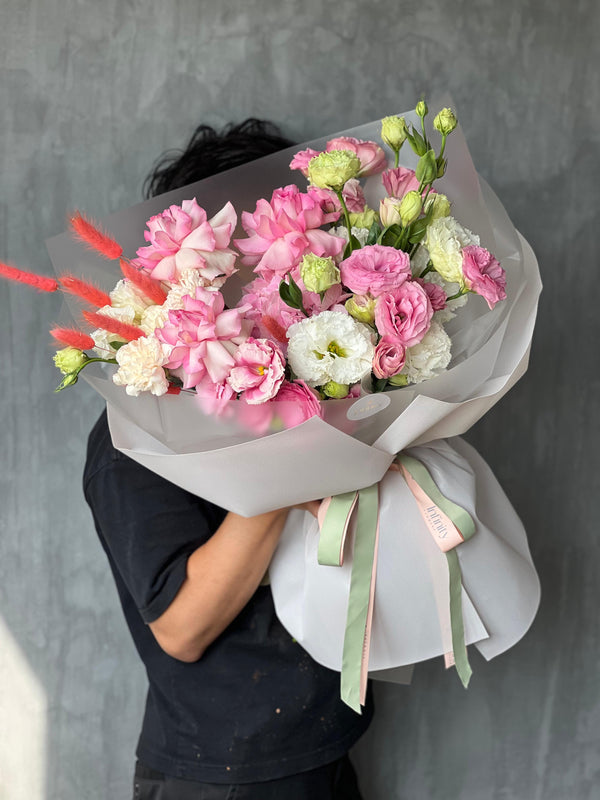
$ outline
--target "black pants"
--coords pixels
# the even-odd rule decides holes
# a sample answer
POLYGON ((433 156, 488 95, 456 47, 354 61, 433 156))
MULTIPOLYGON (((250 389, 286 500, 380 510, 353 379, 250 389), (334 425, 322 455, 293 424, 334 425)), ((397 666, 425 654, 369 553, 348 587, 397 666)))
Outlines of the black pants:
POLYGON ((362 800, 358 786, 355 772, 347 756, 337 761, 310 771, 271 781, 248 784, 210 784, 171 778, 148 768, 138 763, 135 771, 133 800, 362 800))

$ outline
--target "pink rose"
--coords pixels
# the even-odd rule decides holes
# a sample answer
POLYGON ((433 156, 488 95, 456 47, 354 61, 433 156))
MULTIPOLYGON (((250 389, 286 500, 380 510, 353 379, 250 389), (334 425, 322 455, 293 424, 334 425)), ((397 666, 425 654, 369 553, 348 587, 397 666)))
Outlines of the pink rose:
POLYGON ((407 253, 391 247, 380 245, 369 245, 355 251, 339 265, 342 283, 352 291, 358 294, 365 294, 369 292, 372 296, 376 297, 399 286, 409 279, 411 275, 410 259, 407 253))
POLYGON ((429 328, 433 314, 433 309, 430 301, 424 289, 414 280, 404 282, 400 287, 378 297, 375 311, 375 321, 378 332, 384 337, 392 341, 398 342, 405 347, 410 347, 421 341, 429 328))
POLYGON ((375 351, 372 369, 376 377, 380 379, 387 379, 400 372, 404 366, 405 360, 405 347, 397 341, 389 340, 384 336, 377 345, 375 351))
POLYGON ((235 364, 226 380, 235 392, 244 392, 244 400, 251 405, 263 403, 273 398, 277 393, 284 378, 285 366, 285 359, 280 349, 273 343, 266 339, 259 339, 249 338, 238 347, 235 353, 235 364))
POLYGON ((506 299, 506 275, 498 260, 487 249, 474 245, 464 247, 462 253, 463 257, 462 268, 466 284, 469 289, 485 298, 491 310, 498 301, 506 299))
POLYGON ((322 225, 337 221, 339 214, 338 210, 328 213, 324 211, 319 200, 309 193, 303 193, 293 184, 274 191, 270 203, 264 199, 258 200, 255 213, 243 212, 242 224, 249 238, 235 240, 235 244, 244 255, 243 264, 257 265, 255 270, 268 279, 274 275, 281 277, 299 262, 305 253, 312 252, 319 256, 335 256, 344 248, 344 242, 340 238, 320 229, 322 225))
POLYGON ((333 150, 347 150, 356 154, 362 164, 358 176, 366 176, 378 173, 385 169, 387 165, 387 159, 384 151, 377 143, 370 141, 365 141, 351 137, 338 137, 327 142, 326 152, 330 152, 333 150))
POLYGON ((386 170, 382 175, 382 181, 388 195, 395 198, 401 198, 409 191, 413 190, 418 191, 419 183, 413 170, 403 167, 394 168, 386 170))
POLYGON ((199 270, 207 285, 216 285, 218 289, 235 270, 236 253, 228 247, 232 235, 237 223, 237 216, 232 204, 228 202, 215 216, 208 220, 205 211, 193 200, 182 201, 181 206, 173 205, 147 222, 148 229, 144 235, 150 246, 138 248, 134 263, 146 269, 157 280, 176 281, 183 270, 193 268, 199 270))
POLYGON ((306 178, 308 176, 308 164, 312 159, 320 154, 320 151, 316 151, 310 148, 308 148, 295 154, 289 165, 290 169, 295 170, 300 170, 306 178))
POLYGON ((423 280, 417 277, 416 281, 425 291, 429 298, 434 312, 442 310, 446 307, 447 300, 447 296, 443 288, 437 284, 423 280))
POLYGON ((315 416, 323 418, 323 412, 319 397, 305 382, 297 380, 293 382, 286 381, 282 383, 278 393, 272 402, 276 402, 277 414, 282 420, 286 428, 291 428, 315 416))

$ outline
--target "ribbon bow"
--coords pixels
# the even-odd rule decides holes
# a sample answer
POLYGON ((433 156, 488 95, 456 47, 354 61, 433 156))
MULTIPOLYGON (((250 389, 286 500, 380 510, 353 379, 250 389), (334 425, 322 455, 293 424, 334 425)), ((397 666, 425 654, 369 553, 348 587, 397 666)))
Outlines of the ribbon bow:
MULTIPOLYGON (((341 677, 341 699, 359 714, 366 697, 370 643, 376 579, 379 530, 379 485, 375 484, 367 488, 334 496, 323 501, 319 512, 320 536, 317 561, 322 565, 342 566, 346 539, 351 521, 356 513, 353 559, 343 651, 341 677)), ((446 554, 449 572, 449 599, 453 653, 447 664, 454 664, 463 685, 467 687, 472 673, 465 643, 462 607, 462 582, 460 565, 455 548, 475 534, 475 523, 467 511, 444 496, 439 490, 426 467, 413 457, 400 452, 391 468, 400 471, 417 503, 421 514, 438 547, 446 554)))

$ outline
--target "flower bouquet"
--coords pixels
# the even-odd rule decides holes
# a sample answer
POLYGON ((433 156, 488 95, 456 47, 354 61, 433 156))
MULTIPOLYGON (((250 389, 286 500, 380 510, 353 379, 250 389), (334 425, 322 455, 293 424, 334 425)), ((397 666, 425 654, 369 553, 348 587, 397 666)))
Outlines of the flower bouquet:
MULTIPOLYGON (((77 271, 39 288, 62 288, 77 320, 82 315, 92 332, 57 327, 52 334, 66 346, 54 359, 65 376, 59 389, 74 384, 81 373, 107 399, 114 446, 171 481, 226 508, 246 515, 333 495, 318 524, 292 511, 270 571, 275 603, 282 622, 317 660, 342 672, 342 696, 359 711, 368 671, 393 679, 397 668, 440 653, 455 662, 465 685, 470 675, 465 643, 475 642, 488 658, 508 647, 525 632, 537 607, 539 588, 521 525, 487 467, 465 443, 439 441, 463 433, 493 405, 525 371, 540 286, 535 258, 488 187, 478 180, 453 112, 443 108, 428 128, 424 101, 409 115, 393 117, 251 163, 139 205, 105 220, 107 234, 78 214, 71 221, 76 240, 65 234, 48 241, 56 271, 77 271), (138 241, 147 218, 146 247, 138 241), (242 212, 240 230, 231 197, 242 212)), ((31 276, 4 267, 5 275, 35 283, 31 276)))

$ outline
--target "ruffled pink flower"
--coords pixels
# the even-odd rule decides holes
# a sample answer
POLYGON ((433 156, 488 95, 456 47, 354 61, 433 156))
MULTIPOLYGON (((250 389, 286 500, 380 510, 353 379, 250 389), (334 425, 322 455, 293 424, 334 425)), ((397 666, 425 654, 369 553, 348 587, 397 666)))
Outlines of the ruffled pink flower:
MULTIPOLYGON (((360 182, 354 178, 346 182, 342 191, 343 198, 350 213, 361 213, 365 210, 366 200, 360 182)), ((333 212, 341 213, 341 206, 337 196, 334 191, 314 186, 309 186, 307 190, 310 195, 318 199, 324 212, 328 213, 333 212)))
POLYGON ((467 287, 472 291, 484 297, 491 310, 497 302, 506 299, 506 275, 498 260, 487 249, 474 245, 467 245, 462 252, 463 257, 462 268, 467 287))
POLYGON ((362 140, 352 137, 338 137, 327 142, 326 152, 330 152, 333 150, 348 150, 356 154, 362 164, 358 176, 366 176, 378 173, 385 169, 387 162, 386 154, 382 148, 375 142, 362 140))
POLYGON ((447 296, 443 288, 437 284, 423 280, 417 277, 416 281, 425 291, 429 298, 434 312, 442 310, 446 307, 447 300, 447 296))
POLYGON ((218 383, 213 382, 208 374, 205 374, 203 378, 196 384, 195 389, 199 404, 205 414, 210 415, 222 416, 228 408, 230 401, 235 400, 235 393, 226 381, 222 381, 218 383))
POLYGON ((315 416, 323 419, 323 412, 319 396, 303 381, 298 380, 293 382, 286 381, 282 383, 278 393, 272 402, 276 403, 277 414, 281 419, 286 428, 291 428, 315 416))
POLYGON ((343 249, 344 243, 340 238, 319 229, 322 225, 336 221, 340 215, 337 211, 326 213, 317 199, 309 193, 302 193, 294 184, 274 191, 270 203, 264 199, 258 200, 255 213, 243 212, 242 224, 249 238, 235 240, 236 245, 244 255, 243 263, 252 265, 256 264, 256 271, 270 277, 275 274, 281 277, 299 262, 306 252, 312 252, 319 256, 335 256, 343 249))
POLYGON ((378 379, 387 379, 400 372, 404 366, 406 353, 405 348, 400 342, 383 337, 376 346, 372 365, 373 372, 378 379))
POLYGON ((137 250, 137 259, 133 262, 151 272, 152 277, 158 280, 176 281, 183 270, 194 268, 199 270, 207 285, 221 286, 227 277, 235 272, 236 253, 228 247, 237 222, 237 216, 232 204, 228 202, 215 216, 208 220, 205 211, 193 199, 184 201, 181 206, 173 205, 147 222, 148 229, 143 236, 150 244, 137 250))
POLYGON ((305 149, 296 153, 289 165, 290 169, 295 170, 300 170, 306 178, 308 176, 308 165, 313 158, 319 155, 321 151, 316 151, 310 148, 305 149))
POLYGON ((392 197, 401 199, 408 191, 418 191, 419 183, 413 170, 403 167, 387 169, 382 175, 382 181, 387 194, 392 197))
POLYGON ((155 334, 159 340, 172 346, 168 361, 165 365, 181 378, 185 389, 197 386, 207 375, 212 383, 221 384, 228 376, 235 363, 233 355, 238 345, 248 338, 252 322, 244 318, 247 307, 225 310, 222 293, 198 288, 194 298, 186 295, 183 299, 184 309, 169 311, 168 321, 155 334))
POLYGON ((277 393, 284 378, 285 366, 285 359, 280 349, 272 342, 266 339, 259 339, 249 338, 238 347, 235 353, 235 365, 232 369, 227 380, 232 389, 236 392, 244 392, 244 399, 248 404, 253 405, 263 403, 273 398, 277 393))
POLYGON ((410 347, 421 341, 429 328, 433 314, 433 309, 430 301, 424 289, 414 280, 404 282, 400 287, 378 297, 375 309, 375 321, 378 332, 390 341, 398 342, 405 347, 410 347))
POLYGON ((369 292, 372 296, 376 297, 399 286, 411 277, 410 257, 406 253, 391 247, 380 245, 369 245, 355 251, 339 265, 342 283, 352 291, 358 294, 365 294, 369 292))

